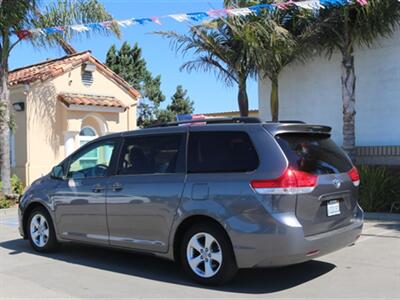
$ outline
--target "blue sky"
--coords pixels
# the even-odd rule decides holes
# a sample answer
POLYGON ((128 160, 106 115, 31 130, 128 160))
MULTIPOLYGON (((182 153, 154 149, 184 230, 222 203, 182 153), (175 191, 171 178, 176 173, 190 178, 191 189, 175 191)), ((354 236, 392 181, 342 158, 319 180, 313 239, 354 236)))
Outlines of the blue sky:
MULTIPOLYGON (((162 78, 162 89, 167 98, 166 104, 174 92, 177 85, 182 84, 188 91, 190 97, 195 103, 195 113, 202 113, 237 110, 237 86, 226 87, 223 82, 217 81, 214 74, 198 72, 188 73, 179 69, 183 62, 190 59, 190 56, 183 57, 175 52, 170 48, 169 41, 150 33, 156 30, 175 30, 183 33, 188 31, 188 25, 168 19, 162 19, 162 26, 155 24, 137 25, 122 29, 123 35, 121 39, 98 36, 88 39, 82 38, 71 43, 78 51, 89 50, 100 60, 104 61, 108 50, 111 45, 116 44, 118 48, 125 40, 132 44, 138 42, 143 50, 143 55, 148 63, 148 67, 154 75, 161 74, 162 78)), ((205 11, 222 7, 222 0, 100 0, 115 19, 134 18, 160 16, 177 13, 205 11)), ((15 68, 39 62, 49 58, 55 58, 65 55, 61 49, 34 49, 27 43, 22 43, 13 50, 10 59, 10 68, 15 68)), ((250 108, 257 108, 257 86, 255 80, 249 80, 248 89, 250 108)))

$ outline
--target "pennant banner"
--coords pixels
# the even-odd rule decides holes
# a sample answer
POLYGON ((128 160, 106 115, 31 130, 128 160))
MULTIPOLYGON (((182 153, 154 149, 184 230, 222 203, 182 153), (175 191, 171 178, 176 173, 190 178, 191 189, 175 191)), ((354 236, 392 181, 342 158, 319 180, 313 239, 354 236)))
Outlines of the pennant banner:
POLYGON ((288 0, 290 1, 268 4, 263 4, 242 8, 232 8, 212 10, 205 12, 198 12, 175 14, 164 16, 155 16, 147 18, 106 21, 97 23, 69 25, 45 28, 25 29, 20 30, 15 33, 19 39, 49 34, 62 33, 63 31, 70 30, 79 33, 86 32, 92 30, 99 30, 110 29, 114 23, 122 27, 127 27, 138 24, 143 25, 151 23, 162 25, 161 19, 170 18, 179 22, 198 22, 205 21, 232 16, 243 17, 252 14, 258 14, 263 10, 268 10, 272 11, 276 9, 284 10, 288 9, 292 6, 296 6, 302 9, 312 10, 314 11, 331 6, 341 6, 353 4, 355 3, 359 5, 364 6, 368 4, 368 0, 357 0, 353 1, 349 0, 312 0, 298 1, 288 0))

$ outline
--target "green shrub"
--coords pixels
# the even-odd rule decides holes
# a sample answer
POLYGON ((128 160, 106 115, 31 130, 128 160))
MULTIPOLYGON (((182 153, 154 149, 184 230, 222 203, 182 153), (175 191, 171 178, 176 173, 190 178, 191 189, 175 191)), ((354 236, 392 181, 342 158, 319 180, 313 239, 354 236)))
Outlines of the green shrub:
MULTIPOLYGON (((20 195, 23 193, 24 187, 24 186, 22 182, 17 175, 13 174, 11 178, 12 193, 15 194, 20 195)), ((2 182, 0 182, 0 191, 2 187, 2 182)))
POLYGON ((12 189, 13 193, 20 195, 23 193, 24 187, 23 183, 22 182, 18 176, 14 174, 11 178, 12 189))
POLYGON ((11 207, 12 203, 12 202, 4 198, 0 198, 0 209, 8 208, 11 207))
POLYGON ((399 201, 398 190, 400 182, 398 177, 391 174, 386 167, 361 166, 359 168, 360 178, 361 178, 359 203, 364 210, 370 212, 389 212, 393 203, 399 201))

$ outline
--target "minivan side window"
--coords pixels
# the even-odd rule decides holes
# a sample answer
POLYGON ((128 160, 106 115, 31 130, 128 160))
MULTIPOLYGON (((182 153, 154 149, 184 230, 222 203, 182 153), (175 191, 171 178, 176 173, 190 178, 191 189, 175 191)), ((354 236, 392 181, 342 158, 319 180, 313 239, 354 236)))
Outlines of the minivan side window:
POLYGON ((67 175, 68 178, 80 179, 84 178, 95 177, 103 177, 108 175, 112 157, 114 150, 116 147, 116 140, 106 140, 89 146, 76 154, 71 158, 67 175))
POLYGON ((184 138, 184 134, 170 134, 166 135, 154 135, 130 137, 126 138, 121 153, 118 169, 118 175, 159 174, 184 172, 184 156, 182 156, 185 146, 183 142, 184 138))
POLYGON ((247 133, 239 131, 233 131, 215 132, 211 131, 209 132, 196 132, 190 133, 189 139, 188 162, 188 173, 211 173, 246 172, 255 170, 259 164, 257 153, 247 133))

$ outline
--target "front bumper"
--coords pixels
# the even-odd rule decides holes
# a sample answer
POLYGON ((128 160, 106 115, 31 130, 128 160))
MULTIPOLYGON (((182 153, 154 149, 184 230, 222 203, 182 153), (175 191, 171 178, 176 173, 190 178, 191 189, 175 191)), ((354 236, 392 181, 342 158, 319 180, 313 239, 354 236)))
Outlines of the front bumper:
POLYGON ((302 227, 292 223, 288 225, 278 221, 274 217, 265 218, 265 215, 252 216, 252 222, 256 221, 258 223, 253 223, 253 230, 249 227, 243 226, 243 219, 240 227, 248 231, 246 232, 238 232, 235 228, 237 222, 233 220, 228 226, 233 225, 229 230, 229 234, 231 238, 237 262, 239 268, 266 267, 275 267, 295 264, 307 261, 341 249, 354 243, 361 234, 363 225, 363 211, 358 206, 354 217, 348 225, 326 232, 310 236, 305 236, 302 227))

